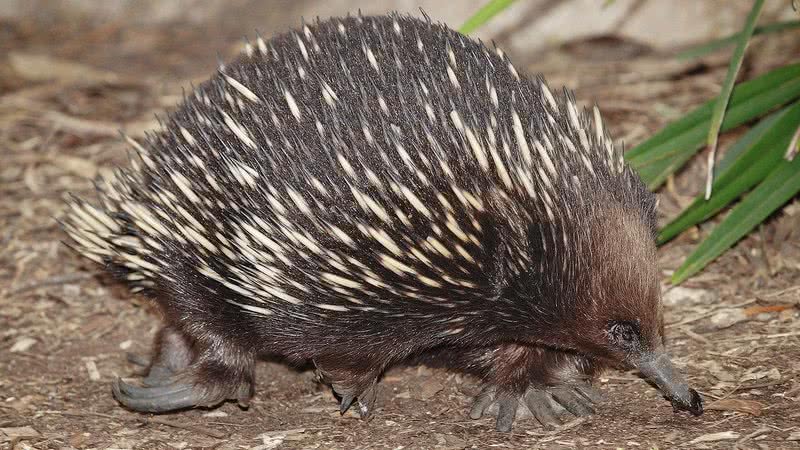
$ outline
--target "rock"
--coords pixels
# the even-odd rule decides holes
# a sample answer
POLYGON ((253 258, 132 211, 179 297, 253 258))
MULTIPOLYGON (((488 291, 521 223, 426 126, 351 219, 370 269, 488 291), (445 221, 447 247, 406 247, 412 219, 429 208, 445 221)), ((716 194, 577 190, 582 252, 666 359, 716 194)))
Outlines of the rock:
POLYGON ((707 305, 713 305, 717 300, 718 296, 716 292, 710 290, 681 287, 680 285, 666 291, 663 296, 663 300, 664 305, 670 307, 679 306, 693 306, 702 304, 707 305))
POLYGON ((719 311, 710 317, 710 321, 713 328, 718 329, 722 329, 727 328, 735 324, 748 320, 749 318, 743 309, 739 308, 727 308, 719 311))

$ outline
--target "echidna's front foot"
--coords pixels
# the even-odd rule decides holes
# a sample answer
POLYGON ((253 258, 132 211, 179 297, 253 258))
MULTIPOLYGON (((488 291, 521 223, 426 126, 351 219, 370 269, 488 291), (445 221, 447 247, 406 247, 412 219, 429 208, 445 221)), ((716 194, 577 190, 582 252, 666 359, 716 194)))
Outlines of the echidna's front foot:
POLYGON ((496 430, 501 431, 510 431, 515 418, 522 418, 531 415, 545 427, 552 427, 562 424, 558 416, 565 410, 577 416, 589 415, 594 413, 594 405, 600 401, 601 397, 599 392, 586 383, 568 385, 561 385, 543 388, 530 386, 523 394, 499 392, 496 386, 491 385, 486 387, 476 396, 469 415, 473 419, 478 419, 486 414, 497 415, 496 430))
POLYGON ((358 408, 358 412, 361 419, 368 419, 374 410, 377 396, 376 382, 374 382, 359 394, 355 394, 351 389, 333 384, 332 389, 341 397, 340 406, 340 411, 343 415, 350 407, 354 400, 358 408))
POLYGON ((335 393, 340 399, 339 409, 341 414, 346 413, 348 409, 352 406, 354 401, 357 406, 359 415, 362 419, 368 419, 374 411, 377 397, 377 376, 372 372, 361 373, 348 369, 334 368, 323 369, 318 362, 314 361, 317 368, 316 372, 319 380, 330 385, 335 393))

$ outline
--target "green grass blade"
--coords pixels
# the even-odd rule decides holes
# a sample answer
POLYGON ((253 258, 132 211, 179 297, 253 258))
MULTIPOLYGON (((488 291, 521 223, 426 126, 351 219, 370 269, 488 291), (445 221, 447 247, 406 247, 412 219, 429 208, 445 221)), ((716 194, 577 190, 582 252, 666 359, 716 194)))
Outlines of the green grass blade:
MULTIPOLYGON (((696 127, 701 122, 709 120, 714 103, 713 98, 679 119, 669 124, 660 131, 625 154, 626 159, 632 162, 639 160, 646 160, 651 149, 671 141, 677 136, 696 127)), ((730 102, 731 108, 744 103, 749 103, 751 99, 756 98, 782 85, 800 79, 800 62, 777 68, 756 78, 739 84, 735 86, 730 102)))
POLYGON ((688 228, 709 218, 764 179, 782 161, 784 151, 789 143, 792 132, 800 122, 800 102, 796 102, 790 107, 786 108, 764 120, 737 143, 745 142, 736 158, 726 155, 726 159, 735 159, 726 163, 725 169, 719 171, 714 183, 714 195, 707 201, 701 194, 676 218, 661 230, 657 240, 659 244, 666 242, 688 228))
MULTIPOLYGON (((676 121, 670 124, 646 141, 640 144, 625 154, 625 158, 633 168, 637 170, 649 188, 654 189, 664 182, 668 175, 679 169, 702 146, 708 130, 714 100, 708 102, 676 121)), ((734 88, 729 107, 721 126, 721 131, 726 131, 764 114, 776 107, 789 103, 800 96, 800 64, 792 64, 772 71, 755 79, 740 84, 734 88)))
POLYGON ((729 216, 713 230, 711 234, 703 241, 672 276, 672 282, 677 285, 701 270, 708 264, 737 242, 771 214, 800 192, 800 157, 791 162, 783 161, 749 194, 734 208, 729 216))
POLYGON ((720 94, 717 98, 713 111, 710 125, 707 137, 707 144, 709 148, 708 171, 705 195, 706 200, 711 196, 714 164, 720 130, 723 118, 725 114, 734 85, 735 81, 743 60, 744 54, 753 32, 757 21, 763 7, 764 0, 755 0, 755 1, 746 21, 745 27, 740 34, 737 46, 731 58, 724 83, 720 94))
POLYGON ((759 139, 763 136, 764 132, 770 128, 790 107, 788 106, 773 113, 762 119, 753 127, 749 130, 727 150, 718 164, 718 170, 715 176, 715 184, 720 176, 728 171, 729 167, 747 150, 759 139))
POLYGON ((492 0, 487 3, 464 23, 460 28, 459 31, 464 34, 469 34, 490 20, 494 16, 508 7, 516 0, 492 0))
MULTIPOLYGON (((697 58, 714 52, 728 46, 736 43, 740 37, 741 31, 723 38, 716 40, 690 48, 681 52, 676 55, 677 59, 686 60, 697 58)), ((754 35, 769 34, 791 29, 800 28, 800 20, 793 20, 774 23, 756 27, 753 33, 754 35)))

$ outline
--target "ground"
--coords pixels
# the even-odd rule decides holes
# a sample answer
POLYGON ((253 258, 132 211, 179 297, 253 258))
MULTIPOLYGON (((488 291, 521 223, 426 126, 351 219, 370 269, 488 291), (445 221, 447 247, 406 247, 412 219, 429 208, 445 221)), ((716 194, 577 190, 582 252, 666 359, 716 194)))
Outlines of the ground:
MULTIPOLYGON (((0 448, 205 448, 434 449, 490 448, 800 448, 800 316, 800 207, 795 202, 678 290, 665 281, 711 225, 693 229, 659 250, 664 282, 669 349, 693 386, 704 394, 708 411, 699 418, 675 413, 657 391, 632 373, 610 372, 597 382, 606 399, 595 416, 576 420, 567 418, 563 427, 547 431, 531 421, 518 421, 510 435, 493 432, 493 419, 470 420, 467 416, 471 396, 479 390, 478 380, 424 367, 391 369, 380 384, 379 409, 370 422, 338 414, 335 398, 308 373, 267 361, 258 367, 258 395, 246 411, 231 403, 212 410, 194 410, 155 417, 123 410, 110 395, 110 380, 135 373, 136 368, 126 361, 125 352, 146 354, 159 323, 156 311, 63 246, 57 224, 67 192, 88 193, 92 187, 87 178, 125 160, 124 146, 117 134, 119 127, 136 136, 156 125, 152 113, 166 111, 180 99, 180 88, 206 77, 215 68, 215 53, 230 57, 235 41, 223 37, 198 46, 203 31, 177 25, 131 29, 116 22, 102 27, 24 22, 0 23, 0 77, 0 357, 0 448)), ((629 42, 595 38, 531 55, 518 55, 518 66, 546 74, 552 85, 569 85, 583 104, 598 102, 615 137, 634 145, 676 116, 718 93, 726 64, 726 54, 684 63, 629 42)), ((796 35, 757 42, 742 70, 748 78, 787 62, 787 55, 800 53, 796 35)), ((703 165, 697 161, 660 191, 662 220, 675 215, 702 185, 703 165)))

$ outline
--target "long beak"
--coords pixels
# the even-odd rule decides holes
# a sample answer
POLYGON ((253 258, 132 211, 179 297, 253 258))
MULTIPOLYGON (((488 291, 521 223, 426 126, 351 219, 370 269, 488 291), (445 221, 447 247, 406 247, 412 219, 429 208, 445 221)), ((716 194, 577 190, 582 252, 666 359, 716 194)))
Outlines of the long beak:
POLYGON ((703 402, 701 397, 695 390, 690 388, 670 360, 667 354, 661 351, 657 351, 652 353, 646 354, 638 361, 637 367, 643 375, 656 384, 665 396, 670 400, 675 411, 686 410, 697 416, 703 413, 703 402))

